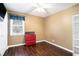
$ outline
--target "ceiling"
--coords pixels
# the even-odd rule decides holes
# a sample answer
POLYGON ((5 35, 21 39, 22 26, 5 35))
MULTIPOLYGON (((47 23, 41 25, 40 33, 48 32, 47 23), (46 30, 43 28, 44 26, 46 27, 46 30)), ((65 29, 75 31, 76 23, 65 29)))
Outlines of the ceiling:
POLYGON ((22 13, 26 13, 37 16, 46 17, 56 13, 63 10, 73 6, 74 5, 76 4, 74 3, 4 3, 5 7, 9 10, 18 12, 22 13))

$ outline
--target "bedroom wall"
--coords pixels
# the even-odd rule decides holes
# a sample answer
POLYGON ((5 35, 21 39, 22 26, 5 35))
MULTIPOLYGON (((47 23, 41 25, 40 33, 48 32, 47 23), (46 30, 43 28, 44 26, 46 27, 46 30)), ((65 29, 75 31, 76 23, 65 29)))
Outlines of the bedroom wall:
POLYGON ((69 8, 57 13, 46 18, 45 23, 45 39, 48 41, 56 44, 64 47, 68 49, 72 50, 73 41, 72 36, 72 15, 77 14, 79 14, 79 4, 74 6, 70 8, 69 8))
MULTIPOLYGON (((31 32, 35 32, 37 41, 42 40, 44 40, 44 29, 43 31, 44 26, 44 22, 43 18, 36 16, 25 14, 20 13, 11 11, 8 12, 16 15, 21 15, 25 16, 25 32, 29 32, 27 31, 31 32)), ((21 44, 24 43, 24 36, 20 35, 22 36, 10 36, 9 34, 9 37, 8 44, 11 45, 21 44)), ((9 23, 10 23, 10 22, 9 21, 9 23)), ((10 27, 10 26, 9 25, 9 27, 10 27)), ((9 32, 10 32, 10 31, 9 30, 9 32)))
POLYGON ((34 32, 35 32, 37 40, 37 41, 42 40, 44 40, 44 19, 40 17, 30 15, 26 15, 25 26, 25 32, 31 32, 29 31, 34 32))

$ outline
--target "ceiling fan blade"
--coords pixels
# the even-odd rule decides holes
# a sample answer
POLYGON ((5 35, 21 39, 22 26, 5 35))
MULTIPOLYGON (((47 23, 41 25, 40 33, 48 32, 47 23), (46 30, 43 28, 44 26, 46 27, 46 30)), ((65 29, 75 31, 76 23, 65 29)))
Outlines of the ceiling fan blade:
POLYGON ((35 7, 33 8, 32 9, 28 11, 28 13, 33 11, 33 10, 37 8, 35 7))

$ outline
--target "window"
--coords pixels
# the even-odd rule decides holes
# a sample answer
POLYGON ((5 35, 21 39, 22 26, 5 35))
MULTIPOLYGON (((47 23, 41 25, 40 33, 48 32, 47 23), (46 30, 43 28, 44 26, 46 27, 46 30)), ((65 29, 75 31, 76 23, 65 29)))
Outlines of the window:
POLYGON ((24 35, 24 16, 18 16, 10 15, 10 35, 13 35, 11 36, 16 35, 24 35))

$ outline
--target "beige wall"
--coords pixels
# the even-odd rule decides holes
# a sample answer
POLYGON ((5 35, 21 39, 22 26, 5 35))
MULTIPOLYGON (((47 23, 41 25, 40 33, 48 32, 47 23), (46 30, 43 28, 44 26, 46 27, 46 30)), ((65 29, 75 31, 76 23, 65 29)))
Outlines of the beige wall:
MULTIPOLYGON (((31 15, 18 13, 16 12, 8 12, 16 15, 21 15, 25 16, 25 32, 35 32, 37 41, 42 40, 44 40, 44 22, 43 18, 31 15)), ((24 43, 24 36, 10 36, 9 34, 9 37, 8 44, 11 45, 19 44, 24 43)), ((9 23, 10 23, 10 22, 9 21, 9 23)), ((10 29, 10 28, 9 27, 9 29, 10 29)), ((10 32, 10 31, 9 30, 9 32, 10 32)))
POLYGON ((30 31, 35 32, 37 39, 37 41, 42 40, 44 40, 44 22, 43 18, 35 16, 30 15, 26 15, 25 27, 25 31, 28 32, 30 31))
POLYGON ((46 18, 45 23, 45 39, 49 41, 64 47, 69 49, 72 50, 72 41, 73 43, 72 34, 72 15, 77 14, 79 14, 79 5, 74 6, 72 7, 57 13, 46 18))

